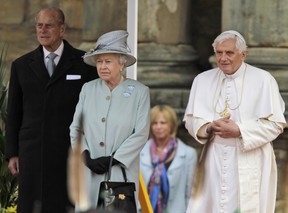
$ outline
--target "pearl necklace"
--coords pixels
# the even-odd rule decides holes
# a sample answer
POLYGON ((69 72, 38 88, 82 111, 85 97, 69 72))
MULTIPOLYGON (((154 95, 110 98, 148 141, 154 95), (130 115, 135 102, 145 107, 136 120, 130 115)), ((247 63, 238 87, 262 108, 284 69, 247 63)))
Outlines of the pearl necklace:
POLYGON ((229 101, 227 97, 225 101, 225 106, 223 110, 219 112, 217 112, 216 107, 218 102, 219 102, 221 95, 221 88, 219 87, 220 90, 219 93, 217 100, 216 102, 216 92, 218 91, 218 87, 220 82, 220 76, 222 75, 219 75, 215 92, 214 97, 213 104, 214 112, 215 112, 221 116, 219 117, 225 118, 230 117, 231 114, 228 109, 233 110, 234 110, 238 109, 241 104, 242 100, 244 84, 244 79, 246 74, 247 64, 245 64, 245 68, 244 73, 242 79, 242 84, 240 100, 236 107, 232 108, 229 105, 229 101))

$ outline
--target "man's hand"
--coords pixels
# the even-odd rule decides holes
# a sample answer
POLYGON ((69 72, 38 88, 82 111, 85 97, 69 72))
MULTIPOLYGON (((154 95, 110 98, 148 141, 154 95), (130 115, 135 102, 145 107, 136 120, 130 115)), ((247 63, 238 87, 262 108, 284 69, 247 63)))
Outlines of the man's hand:
POLYGON ((13 157, 9 159, 8 168, 10 171, 12 175, 16 175, 19 174, 19 158, 17 157, 13 157))
POLYGON ((223 138, 229 138, 242 136, 239 128, 237 124, 232 120, 228 118, 221 118, 223 119, 216 120, 211 123, 207 126, 207 132, 209 133, 211 132, 215 134, 216 135, 218 135, 223 138))

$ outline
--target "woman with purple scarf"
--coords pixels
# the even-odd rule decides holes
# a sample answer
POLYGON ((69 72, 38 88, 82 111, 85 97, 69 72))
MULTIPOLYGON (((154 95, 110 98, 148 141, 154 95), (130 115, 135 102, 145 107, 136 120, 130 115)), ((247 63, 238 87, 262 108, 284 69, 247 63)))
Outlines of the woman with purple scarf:
POLYGON ((141 152, 140 157, 140 166, 143 178, 147 188, 154 213, 180 213, 185 212, 191 195, 192 184, 197 158, 197 154, 195 149, 185 144, 177 136, 178 122, 176 113, 173 108, 167 105, 156 105, 151 109, 150 120, 150 138, 141 152))

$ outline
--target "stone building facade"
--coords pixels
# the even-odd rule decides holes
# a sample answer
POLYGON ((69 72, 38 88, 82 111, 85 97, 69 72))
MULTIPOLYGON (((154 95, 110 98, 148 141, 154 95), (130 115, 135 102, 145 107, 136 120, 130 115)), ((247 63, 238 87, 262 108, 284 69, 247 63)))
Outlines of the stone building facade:
MULTIPOLYGON (((200 150, 200 146, 188 135, 181 121, 186 106, 191 85, 193 78, 199 73, 216 65, 211 44, 213 40, 222 30, 235 29, 242 33, 246 39, 249 47, 247 62, 267 70, 275 77, 279 84, 280 90, 287 107, 288 99, 287 95, 288 85, 288 25, 284 23, 287 19, 288 0, 268 1, 258 0, 252 1, 218 0, 138 0, 138 59, 137 72, 138 80, 149 86, 151 93, 151 104, 168 104, 174 107, 178 113, 180 125, 179 130, 179 135, 184 141, 200 150)), ((33 49, 38 45, 35 38, 34 17, 38 10, 46 6, 54 6, 62 8, 66 16, 67 22, 66 39, 76 47, 86 50, 93 48, 96 40, 103 33, 118 29, 126 29, 127 13, 127 0, 4 0, 0 0, 1 5, 0 18, 0 44, 8 42, 8 69, 12 60, 33 49)), ((288 185, 285 181, 288 173, 287 131, 276 140, 274 146, 279 170, 277 206, 277 213, 288 212, 288 185)))

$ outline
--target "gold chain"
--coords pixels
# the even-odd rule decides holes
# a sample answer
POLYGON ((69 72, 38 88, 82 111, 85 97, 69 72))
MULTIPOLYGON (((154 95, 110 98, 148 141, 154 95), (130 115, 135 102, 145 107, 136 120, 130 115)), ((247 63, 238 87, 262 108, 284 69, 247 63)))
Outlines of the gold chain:
POLYGON ((238 109, 241 104, 242 100, 244 84, 244 79, 246 74, 247 64, 245 64, 245 68, 244 73, 242 79, 242 84, 240 100, 236 107, 232 108, 229 106, 228 99, 225 100, 225 106, 223 110, 224 111, 217 112, 216 107, 218 102, 219 102, 221 95, 221 87, 220 89, 219 96, 218 94, 217 102, 215 102, 216 98, 216 92, 217 92, 220 80, 220 74, 217 83, 216 89, 215 91, 213 105, 214 111, 222 117, 225 118, 225 117, 229 117, 231 115, 228 109, 229 108, 230 110, 234 110, 238 109))

